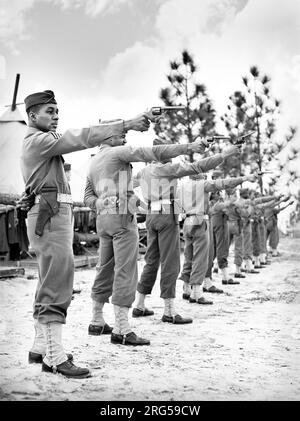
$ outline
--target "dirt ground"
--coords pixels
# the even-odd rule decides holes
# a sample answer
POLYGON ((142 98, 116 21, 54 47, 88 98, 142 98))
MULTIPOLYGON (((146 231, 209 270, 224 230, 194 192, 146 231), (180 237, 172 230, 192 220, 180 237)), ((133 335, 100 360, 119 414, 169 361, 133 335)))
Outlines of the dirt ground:
MULTIPOLYGON (((75 295, 68 313, 68 320, 63 332, 65 349, 74 354, 75 363, 91 367, 93 376, 88 379, 76 380, 41 372, 41 366, 27 364, 27 356, 33 340, 32 305, 37 277, 36 271, 27 270, 23 278, 1 279, 0 284, 1 312, 0 329, 1 338, 0 359, 0 401, 125 401, 154 400, 163 401, 270 400, 299 400, 300 393, 300 239, 283 238, 279 246, 280 256, 272 259, 272 264, 261 270, 260 275, 250 275, 237 286, 223 286, 224 294, 207 294, 215 303, 211 306, 202 306, 181 300, 182 283, 178 280, 176 304, 179 314, 193 316, 193 324, 183 326, 171 325, 162 322, 163 303, 159 296, 159 284, 158 280, 151 297, 147 298, 147 307, 154 310, 154 316, 130 320, 135 332, 151 340, 150 347, 129 347, 111 344, 109 335, 96 337, 86 334, 91 315, 90 289, 93 281, 95 269, 77 270, 75 276, 75 287, 81 287, 83 292, 75 295)), ((107 323, 113 324, 113 305, 107 304, 104 311, 107 323)), ((220 275, 215 275, 216 285, 221 286, 220 275)), ((139 260, 139 271, 143 265, 143 260, 139 260)))

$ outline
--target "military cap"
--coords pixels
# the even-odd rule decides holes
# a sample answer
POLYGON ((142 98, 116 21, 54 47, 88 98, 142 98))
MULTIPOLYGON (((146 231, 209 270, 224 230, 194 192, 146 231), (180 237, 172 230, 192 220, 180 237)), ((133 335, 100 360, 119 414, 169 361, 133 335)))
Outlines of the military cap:
POLYGON ((26 111, 31 107, 35 105, 51 103, 52 104, 57 104, 56 100, 55 99, 54 92, 50 90, 45 90, 45 91, 34 93, 29 95, 24 99, 26 111))
POLYGON ((223 172, 221 170, 217 169, 213 171, 211 175, 213 180, 214 179, 215 179, 223 176, 223 172))

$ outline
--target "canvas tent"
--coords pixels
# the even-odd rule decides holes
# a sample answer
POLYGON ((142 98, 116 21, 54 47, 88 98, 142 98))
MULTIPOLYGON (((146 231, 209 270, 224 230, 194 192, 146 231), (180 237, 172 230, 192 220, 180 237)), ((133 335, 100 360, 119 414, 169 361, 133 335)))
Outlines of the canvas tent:
POLYGON ((11 107, 9 107, 0 118, 0 193, 9 194, 21 194, 24 190, 24 183, 21 172, 20 165, 20 159, 22 144, 27 128, 26 123, 17 107, 13 111, 11 107))

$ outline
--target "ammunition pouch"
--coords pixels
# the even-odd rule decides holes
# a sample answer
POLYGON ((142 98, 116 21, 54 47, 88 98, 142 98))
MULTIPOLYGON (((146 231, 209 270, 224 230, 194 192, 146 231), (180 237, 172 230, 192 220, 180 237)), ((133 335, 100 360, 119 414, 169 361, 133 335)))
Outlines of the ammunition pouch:
POLYGON ((40 192, 39 210, 35 230, 35 234, 39 236, 43 236, 44 227, 51 217, 55 215, 59 212, 59 208, 57 198, 57 187, 43 187, 40 192))

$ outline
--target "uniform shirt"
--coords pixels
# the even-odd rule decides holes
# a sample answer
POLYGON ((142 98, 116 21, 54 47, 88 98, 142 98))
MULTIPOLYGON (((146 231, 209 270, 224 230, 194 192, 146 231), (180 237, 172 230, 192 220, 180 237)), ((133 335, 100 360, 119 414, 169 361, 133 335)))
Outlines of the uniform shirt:
MULTIPOLYGON (((199 225, 202 223, 204 215, 209 214, 209 192, 216 192, 231 187, 235 187, 243 181, 243 178, 236 178, 220 179, 212 181, 204 180, 194 180, 186 177, 181 181, 178 192, 179 203, 181 207, 187 215, 191 215, 189 223, 195 225, 199 225)), ((224 207, 222 204, 222 210, 224 207)))
POLYGON ((94 207, 96 198, 103 198, 115 196, 119 199, 119 213, 127 213, 127 202, 131 196, 134 196, 132 178, 132 167, 130 162, 140 162, 163 161, 175 157, 179 155, 188 153, 188 145, 162 145, 150 147, 114 146, 106 145, 101 145, 99 152, 91 159, 90 166, 87 177, 88 178, 84 201, 87 206, 94 207))
POLYGON ((31 192, 38 194, 40 190, 43 186, 52 187, 56 187, 59 193, 70 194, 70 189, 63 166, 63 159, 60 155, 97 146, 103 141, 112 136, 123 134, 123 123, 121 119, 120 121, 114 123, 104 124, 87 128, 71 130, 66 131, 62 136, 54 132, 43 132, 36 128, 29 127, 23 144, 21 156, 21 168, 25 185, 25 189, 29 188, 31 192))
POLYGON ((141 188, 142 195, 145 201, 149 203, 152 203, 160 201, 171 201, 177 198, 177 179, 185 176, 202 173, 214 168, 223 162, 223 157, 220 153, 216 155, 190 163, 160 163, 158 162, 152 163, 141 170, 137 175, 137 179, 141 188))
POLYGON ((263 219, 264 217, 264 210, 269 206, 275 203, 275 201, 274 196, 263 196, 265 197, 261 197, 251 200, 250 202, 252 206, 252 216, 255 221, 259 221, 263 219))

